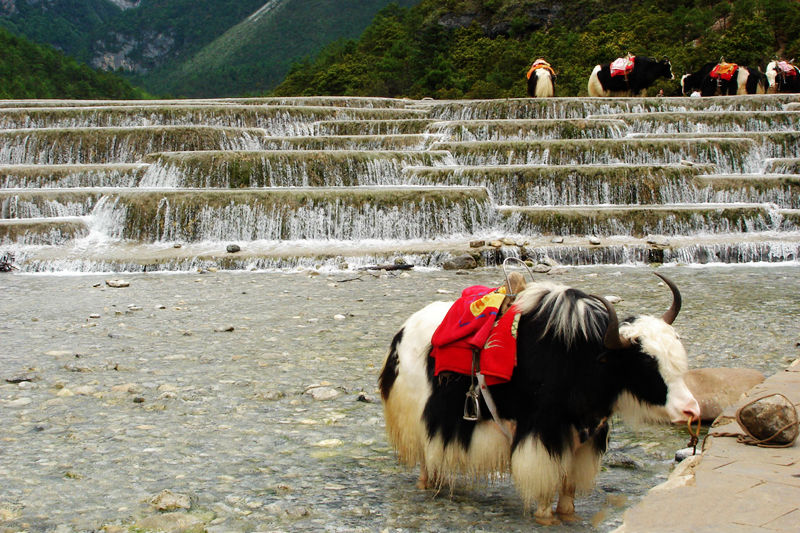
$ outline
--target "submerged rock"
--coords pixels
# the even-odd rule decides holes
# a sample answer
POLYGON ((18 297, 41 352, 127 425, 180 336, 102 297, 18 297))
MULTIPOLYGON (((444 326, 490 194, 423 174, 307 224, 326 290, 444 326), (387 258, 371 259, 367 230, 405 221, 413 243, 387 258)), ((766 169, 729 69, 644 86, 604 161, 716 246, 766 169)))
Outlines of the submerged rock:
POLYGON ((320 401, 324 401, 334 399, 340 395, 339 391, 331 387, 320 386, 312 388, 306 391, 314 400, 320 401))
POLYGON ((445 270, 474 269, 477 268, 477 262, 474 257, 468 254, 465 254, 450 260, 443 263, 442 268, 445 270))
POLYGON ((189 509, 191 506, 190 498, 186 495, 178 493, 174 493, 167 489, 166 489, 161 492, 149 500, 149 503, 154 506, 157 511, 174 511, 180 509, 189 509))
POLYGON ((120 279, 113 279, 109 280, 106 280, 105 282, 107 286, 114 288, 122 288, 127 287, 131 284, 128 281, 120 279))
POLYGON ((675 462, 680 462, 694 455, 696 451, 694 447, 688 447, 676 451, 675 456, 675 462))
POLYGON ((606 453, 603 457, 603 462, 606 466, 618 468, 624 468, 628 469, 639 470, 643 468, 642 463, 624 453, 617 451, 613 451, 606 453))

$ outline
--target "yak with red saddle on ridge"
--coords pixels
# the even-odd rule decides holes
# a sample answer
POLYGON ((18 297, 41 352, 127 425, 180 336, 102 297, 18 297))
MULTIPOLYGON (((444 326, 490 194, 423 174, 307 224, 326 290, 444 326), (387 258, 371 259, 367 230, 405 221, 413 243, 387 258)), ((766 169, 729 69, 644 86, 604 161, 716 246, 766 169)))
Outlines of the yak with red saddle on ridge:
POLYGON ((722 59, 719 63, 708 62, 696 72, 684 75, 681 80, 682 93, 687 96, 697 91, 703 96, 716 96, 754 94, 765 94, 767 89, 767 77, 757 69, 726 62, 722 59))
POLYGON ((794 65, 792 60, 788 61, 782 60, 774 60, 767 64, 765 76, 766 75, 769 86, 767 93, 796 93, 800 92, 800 68, 794 65))
POLYGON ((674 79, 669 60, 665 59, 659 61, 649 57, 628 55, 617 59, 609 64, 597 65, 591 73, 588 83, 588 92, 591 97, 602 97, 615 96, 619 97, 646 96, 646 91, 658 78, 674 79))

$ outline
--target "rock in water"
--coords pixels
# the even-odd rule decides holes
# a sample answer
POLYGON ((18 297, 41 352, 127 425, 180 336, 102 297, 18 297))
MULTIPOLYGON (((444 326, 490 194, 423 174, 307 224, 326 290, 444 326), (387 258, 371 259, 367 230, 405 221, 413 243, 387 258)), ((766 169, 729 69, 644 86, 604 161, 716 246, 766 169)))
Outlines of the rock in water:
POLYGON ((241 247, 237 244, 231 244, 227 245, 226 250, 229 253, 235 253, 240 251, 241 247))
POLYGON ((477 263, 475 259, 469 254, 465 254, 443 263, 442 268, 446 270, 475 269, 477 267, 477 263))
POLYGON ((718 417, 724 409, 737 403, 744 393, 765 380, 763 373, 753 369, 739 368, 723 368, 704 368, 690 369, 684 376, 686 384, 699 403, 701 412, 701 420, 706 421, 711 421, 718 417))
POLYGON ((792 403, 784 396, 780 394, 772 394, 758 399, 746 405, 739 410, 739 420, 744 429, 757 439, 769 441, 765 444, 789 445, 798 437, 798 413, 792 403))
POLYGON ((106 280, 106 285, 113 288, 122 288, 127 287, 131 284, 128 281, 119 279, 112 279, 110 280, 106 280))
POLYGON ((311 395, 314 400, 321 401, 325 401, 334 399, 340 395, 339 391, 330 387, 321 386, 317 387, 314 387, 306 391, 306 393, 311 395))
POLYGON ((695 455, 695 448, 691 447, 687 447, 676 451, 674 458, 675 462, 680 462, 689 457, 695 455))
POLYGON ((179 509, 189 509, 191 505, 189 496, 182 494, 174 493, 169 490, 164 490, 149 501, 158 511, 175 511, 179 509))

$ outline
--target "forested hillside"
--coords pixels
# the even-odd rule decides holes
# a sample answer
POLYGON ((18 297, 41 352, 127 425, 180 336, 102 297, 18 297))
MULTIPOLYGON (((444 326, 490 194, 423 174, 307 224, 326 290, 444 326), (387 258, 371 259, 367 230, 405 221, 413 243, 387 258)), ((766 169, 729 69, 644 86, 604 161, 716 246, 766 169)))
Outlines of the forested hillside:
MULTIPOLYGON (((50 44, 92 67, 122 72, 132 82, 155 94, 198 97, 229 96, 258 93, 272 89, 285 77, 292 63, 310 54, 316 54, 328 43, 341 38, 357 38, 378 11, 392 0, 7 0, 0 0, 0 26, 36 42, 50 44)), ((393 0, 402 6, 411 6, 419 0, 393 0)))
POLYGON ((654 85, 671 95, 678 90, 680 76, 718 58, 762 68, 776 53, 788 59, 800 56, 800 3, 795 0, 649 0, 638 2, 622 0, 576 0, 572 1, 530 0, 424 0, 409 9, 393 6, 383 9, 358 40, 340 41, 326 47, 318 56, 295 64, 286 80, 273 93, 277 95, 365 95, 395 97, 474 98, 525 97, 525 74, 533 59, 544 56, 557 70, 557 96, 586 95, 586 82, 595 64, 611 61, 626 53, 670 58, 677 80, 654 85))
POLYGON ((98 72, 50 47, 34 44, 23 38, 10 34, 7 30, 0 28, 0 99, 47 98, 92 99, 96 98, 111 99, 131 99, 142 98, 146 95, 140 90, 134 88, 124 80, 112 73, 98 72))
MULTIPOLYGON (((391 0, 273 0, 265 2, 262 8, 230 29, 179 64, 172 63, 145 75, 134 79, 155 92, 187 96, 216 96, 256 94, 271 90, 286 76, 293 62, 307 55, 316 53, 332 41, 341 38, 357 38, 370 23, 377 12, 391 0)), ((401 5, 410 6, 418 0, 392 0, 401 5)))

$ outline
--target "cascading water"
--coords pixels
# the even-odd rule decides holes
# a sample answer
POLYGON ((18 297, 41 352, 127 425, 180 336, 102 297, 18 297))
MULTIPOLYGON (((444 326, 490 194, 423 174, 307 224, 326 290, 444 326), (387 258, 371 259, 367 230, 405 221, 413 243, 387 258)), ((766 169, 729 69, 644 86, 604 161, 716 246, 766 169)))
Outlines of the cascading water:
POLYGON ((12 102, 0 106, 1 251, 15 251, 21 270, 182 270, 200 268, 295 268, 320 265, 332 268, 392 261, 399 256, 418 265, 437 267, 450 256, 469 253, 492 265, 511 255, 538 260, 547 256, 566 264, 697 262, 797 261, 800 185, 797 154, 800 144, 795 94, 719 98, 527 99, 446 102, 337 97, 133 102, 12 102), (470 241, 490 242, 506 235, 517 243, 471 249, 470 241), (237 256, 224 252, 228 241, 239 242, 245 251, 237 256), (648 234, 669 237, 669 244, 653 244, 648 234), (581 242, 587 234, 603 237, 601 244, 581 242))

